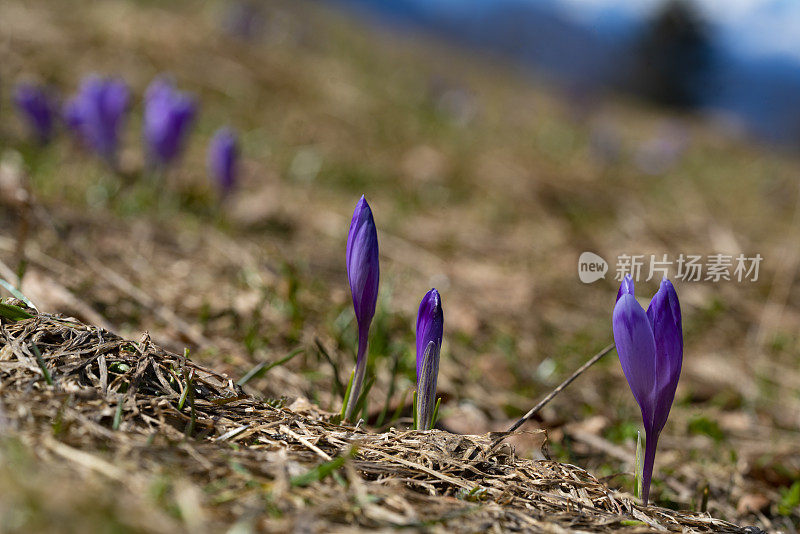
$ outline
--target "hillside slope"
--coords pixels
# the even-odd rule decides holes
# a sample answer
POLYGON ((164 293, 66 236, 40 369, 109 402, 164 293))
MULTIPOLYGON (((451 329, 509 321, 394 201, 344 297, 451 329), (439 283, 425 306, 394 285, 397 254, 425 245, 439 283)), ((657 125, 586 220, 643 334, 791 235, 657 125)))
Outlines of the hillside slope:
MULTIPOLYGON (((315 3, 271 2, 262 9, 263 28, 248 40, 228 33, 224 3, 96 2, 7 1, 0 5, 1 191, 0 277, 17 284, 42 312, 65 314, 136 340, 146 330, 155 343, 229 377, 242 377, 257 365, 296 356, 247 382, 247 393, 262 399, 306 399, 323 412, 338 410, 356 339, 344 268, 344 248, 351 211, 362 192, 369 198, 380 234, 382 287, 371 339, 372 366, 377 376, 364 428, 377 431, 407 427, 414 376, 413 321, 419 300, 432 285, 441 291, 445 314, 445 343, 439 383, 443 430, 475 436, 502 430, 611 339, 610 316, 617 289, 616 259, 623 254, 763 256, 757 281, 676 282, 684 313, 685 355, 682 381, 660 446, 653 493, 657 504, 769 529, 794 529, 800 519, 791 487, 799 488, 798 305, 798 160, 762 150, 691 117, 667 117, 628 101, 589 102, 521 76, 491 58, 476 58, 420 36, 404 37, 350 20, 315 3), (117 174, 95 159, 65 133, 44 149, 31 144, 7 101, 16 81, 45 80, 66 97, 91 72, 121 76, 130 84, 134 97, 117 174), (201 109, 185 155, 163 176, 148 175, 140 142, 142 95, 153 76, 166 72, 196 97, 201 109), (214 129, 231 123, 242 133, 243 177, 234 196, 219 204, 206 175, 205 147, 214 129), (584 250, 597 253, 611 264, 606 279, 583 285, 577 275, 577 259, 584 250)), ((629 491, 638 412, 613 352, 550 403, 533 425, 548 429, 550 457, 586 470, 613 489, 629 491)), ((142 524, 133 511, 111 506, 97 520, 115 519, 132 532, 196 527, 183 509, 200 501, 209 521, 233 497, 210 480, 186 490, 194 500, 186 505, 171 478, 185 469, 153 455, 144 465, 136 510, 156 507, 164 523, 142 524)), ((14 441, 5 447, 0 493, 10 493, 19 480, 39 477, 16 519, 24 532, 41 513, 45 531, 82 508, 45 483, 54 456, 23 456, 33 469, 16 474, 14 441)), ((46 419, 29 418, 23 401, 1 398, 9 425, 27 447, 81 430, 84 420, 51 431, 46 419)), ((259 483, 237 479, 262 500, 237 512, 270 524, 259 483)), ((517 456, 538 459, 541 437, 514 437, 517 456)), ((101 433, 110 432, 119 399, 102 397, 101 433)), ((103 477, 85 480, 87 496, 116 491, 103 477)), ((109 437, 104 462, 125 455, 124 440, 109 437)), ((641 296, 653 294, 658 276, 637 286, 641 296)), ((201 465, 203 456, 189 444, 180 445, 201 465)), ((77 393, 63 396, 65 408, 81 400, 77 393)), ((6 347, 0 361, 13 362, 6 347)))

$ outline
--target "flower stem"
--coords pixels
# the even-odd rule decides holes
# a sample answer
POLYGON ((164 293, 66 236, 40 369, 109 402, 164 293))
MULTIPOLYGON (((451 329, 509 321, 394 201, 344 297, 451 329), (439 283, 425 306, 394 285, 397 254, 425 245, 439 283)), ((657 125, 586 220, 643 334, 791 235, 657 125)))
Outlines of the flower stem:
POLYGON ((355 368, 353 374, 352 383, 344 413, 344 420, 349 421, 354 414, 356 407, 358 403, 366 371, 367 335, 359 335, 359 345, 355 368))
POLYGON ((654 462, 659 434, 656 432, 646 432, 645 452, 642 476, 642 499, 645 506, 648 504, 649 496, 652 474, 654 466, 654 462))

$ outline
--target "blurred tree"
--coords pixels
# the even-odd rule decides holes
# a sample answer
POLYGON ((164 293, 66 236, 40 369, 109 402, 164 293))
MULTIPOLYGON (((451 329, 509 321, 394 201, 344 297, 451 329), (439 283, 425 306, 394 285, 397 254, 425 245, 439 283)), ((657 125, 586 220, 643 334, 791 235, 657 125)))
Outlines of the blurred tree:
POLYGON ((667 0, 658 9, 640 36, 635 51, 636 57, 633 68, 631 87, 637 93, 659 104, 681 108, 695 107, 701 99, 703 86, 708 80, 712 57, 711 37, 707 25, 689 0, 667 0))

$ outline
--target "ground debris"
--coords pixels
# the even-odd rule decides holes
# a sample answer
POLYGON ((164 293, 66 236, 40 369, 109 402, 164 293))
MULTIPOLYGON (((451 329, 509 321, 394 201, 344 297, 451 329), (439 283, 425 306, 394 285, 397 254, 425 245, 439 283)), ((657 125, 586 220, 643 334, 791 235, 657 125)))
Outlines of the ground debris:
MULTIPOLYGON (((738 526, 700 514, 640 506, 628 495, 611 490, 582 468, 550 461, 518 458, 510 446, 493 447, 494 435, 457 435, 436 430, 421 432, 393 428, 383 433, 334 423, 335 417, 302 399, 289 408, 250 397, 229 378, 155 345, 146 333, 139 342, 125 340, 105 330, 59 316, 37 313, 33 318, 0 324, 0 419, 5 435, 18 437, 41 461, 118 482, 130 491, 167 472, 179 474, 172 493, 184 528, 216 528, 237 523, 263 531, 326 530, 356 526, 365 529, 400 527, 468 532, 496 529, 504 531, 614 531, 745 532, 738 526), (55 385, 46 384, 44 366, 55 385)), ((176 528, 167 519, 146 526, 151 532, 176 528)))

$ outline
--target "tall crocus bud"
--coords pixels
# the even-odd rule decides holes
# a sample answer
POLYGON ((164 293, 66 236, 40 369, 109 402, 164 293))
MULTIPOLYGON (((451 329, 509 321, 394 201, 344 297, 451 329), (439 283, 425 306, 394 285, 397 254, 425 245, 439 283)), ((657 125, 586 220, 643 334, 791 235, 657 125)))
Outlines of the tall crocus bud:
POLYGON ((148 155, 153 164, 163 167, 167 165, 178 156, 183 147, 196 111, 196 107, 194 99, 186 94, 177 91, 171 81, 163 77, 158 77, 150 84, 145 94, 144 127, 144 136, 147 147, 148 155))
POLYGON ((211 141, 208 148, 207 160, 208 170, 212 179, 220 190, 221 196, 225 197, 231 192, 235 185, 236 180, 238 149, 236 132, 229 128, 221 128, 216 132, 211 141))
POLYGON ((93 75, 84 79, 76 96, 66 104, 64 111, 64 118, 68 127, 79 135, 82 141, 112 165, 115 163, 119 140, 119 135, 129 103, 130 95, 128 88, 123 81, 115 79, 104 79, 93 75))
POLYGON ((435 412, 437 404, 436 393, 440 352, 443 334, 443 314, 439 292, 434 288, 429 291, 421 301, 418 313, 416 327, 416 362, 417 384, 415 412, 416 428, 423 430, 429 430, 434 424, 435 412))
POLYGON ((368 336, 369 328, 375 312, 379 282, 379 258, 377 234, 371 210, 363 194, 356 206, 350 225, 346 249, 346 266, 358 328, 359 337, 357 359, 343 415, 345 420, 350 419, 356 408, 361 391, 366 369, 368 336))
POLYGON ((622 369, 641 411, 646 439, 642 478, 642 499, 647 505, 658 439, 667 419, 674 397, 680 374, 683 356, 683 341, 680 305, 673 285, 664 278, 646 313, 635 299, 632 280, 627 278, 622 283, 613 314, 613 333, 622 369))
POLYGON ((52 138, 57 112, 57 106, 55 101, 44 87, 23 83, 16 87, 14 99, 16 105, 40 143, 45 145, 52 138))

